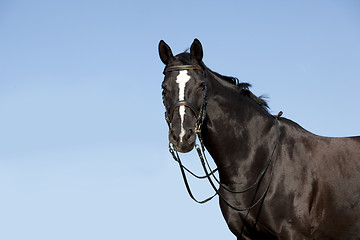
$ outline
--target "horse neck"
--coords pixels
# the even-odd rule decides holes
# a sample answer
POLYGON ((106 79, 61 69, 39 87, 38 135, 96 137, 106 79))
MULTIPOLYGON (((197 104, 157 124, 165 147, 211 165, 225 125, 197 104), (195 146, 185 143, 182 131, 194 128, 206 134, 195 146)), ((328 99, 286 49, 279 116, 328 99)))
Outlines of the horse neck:
POLYGON ((220 179, 223 183, 234 184, 253 180, 262 169, 272 149, 271 149, 275 140, 275 120, 268 112, 247 96, 242 95, 235 85, 220 79, 211 73, 207 75, 208 93, 206 128, 204 130, 204 143, 219 169, 220 179), (254 176, 248 176, 243 172, 240 174, 236 171, 244 171, 245 168, 247 172, 254 172, 254 176), (238 179, 241 175, 245 179, 238 179))

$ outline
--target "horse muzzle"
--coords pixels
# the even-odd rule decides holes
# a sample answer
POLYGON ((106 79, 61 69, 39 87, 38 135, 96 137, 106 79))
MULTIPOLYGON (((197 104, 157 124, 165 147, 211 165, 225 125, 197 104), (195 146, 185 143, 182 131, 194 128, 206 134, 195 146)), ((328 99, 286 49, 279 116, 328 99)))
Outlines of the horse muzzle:
POLYGON ((176 134, 173 130, 170 130, 169 135, 169 140, 172 144, 175 150, 182 153, 186 153, 191 151, 194 148, 196 140, 196 134, 194 130, 193 129, 189 129, 185 131, 185 133, 176 134))

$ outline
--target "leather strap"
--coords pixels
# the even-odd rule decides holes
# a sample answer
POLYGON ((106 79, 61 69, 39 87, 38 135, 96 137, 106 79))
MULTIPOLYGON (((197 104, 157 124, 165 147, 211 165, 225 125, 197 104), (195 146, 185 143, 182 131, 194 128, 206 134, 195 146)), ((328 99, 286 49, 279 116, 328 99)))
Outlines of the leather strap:
POLYGON ((203 70, 200 66, 192 65, 180 65, 176 66, 168 67, 164 70, 164 74, 166 72, 176 71, 183 70, 203 70))
POLYGON ((189 101, 185 100, 183 100, 175 102, 171 108, 169 116, 170 123, 172 121, 173 113, 177 107, 184 106, 190 108, 194 114, 196 118, 198 117, 199 113, 196 109, 189 101))

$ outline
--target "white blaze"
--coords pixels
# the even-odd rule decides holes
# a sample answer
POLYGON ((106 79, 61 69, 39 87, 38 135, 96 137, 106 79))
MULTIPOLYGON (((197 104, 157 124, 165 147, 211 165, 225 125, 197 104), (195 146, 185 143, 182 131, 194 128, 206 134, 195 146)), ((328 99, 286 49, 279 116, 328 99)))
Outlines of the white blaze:
MULTIPOLYGON (((184 97, 185 93, 185 89, 186 83, 190 80, 190 76, 187 74, 187 70, 181 70, 178 76, 177 75, 176 83, 178 83, 179 91, 179 101, 185 100, 184 97)), ((184 121, 185 111, 185 105, 184 107, 183 105, 179 107, 179 112, 181 123, 181 130, 179 135, 180 139, 180 142, 184 141, 183 140, 184 135, 185 137, 186 132, 183 125, 184 121)))

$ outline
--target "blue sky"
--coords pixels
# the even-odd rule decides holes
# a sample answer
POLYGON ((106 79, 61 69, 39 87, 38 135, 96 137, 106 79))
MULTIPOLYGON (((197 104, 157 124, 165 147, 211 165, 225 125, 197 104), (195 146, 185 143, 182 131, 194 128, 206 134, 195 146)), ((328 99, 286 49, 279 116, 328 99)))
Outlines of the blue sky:
MULTIPOLYGON (((1 0, 0 6, 0 239, 12 240, 25 239, 88 239, 234 239, 223 219, 216 199, 206 205, 197 205, 187 195, 178 169, 167 150, 167 131, 161 97, 162 66, 157 50, 159 40, 164 39, 172 48, 174 53, 183 52, 196 37, 203 43, 204 61, 211 69, 223 74, 235 76, 241 81, 251 83, 253 92, 258 95, 267 94, 272 113, 283 111, 284 115, 316 134, 327 136, 345 136, 360 135, 359 91, 360 87, 360 3, 356 1, 219 1, 213 3, 206 1, 41 1, 1 0)), ((194 190, 200 198, 212 194, 209 184, 191 181, 194 190)), ((183 156, 185 162, 190 168, 201 171, 198 160, 192 153, 183 156)))

